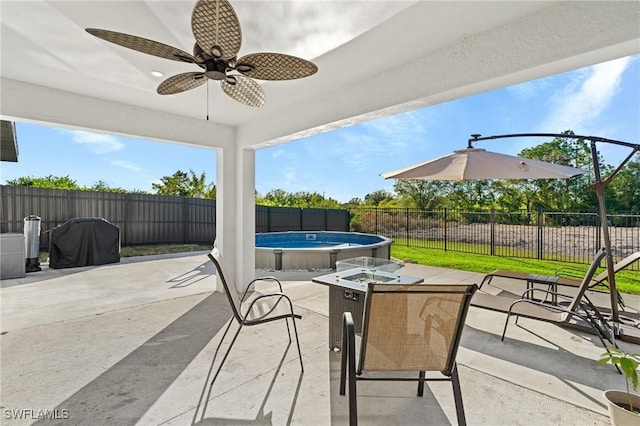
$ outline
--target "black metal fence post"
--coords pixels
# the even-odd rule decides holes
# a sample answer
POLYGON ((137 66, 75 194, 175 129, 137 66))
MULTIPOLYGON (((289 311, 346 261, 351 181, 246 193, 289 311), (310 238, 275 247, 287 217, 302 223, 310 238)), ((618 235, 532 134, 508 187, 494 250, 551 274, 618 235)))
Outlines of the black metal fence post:
POLYGON ((378 207, 375 207, 375 220, 374 233, 376 234, 380 233, 378 231, 378 207))
POLYGON ((596 225, 595 223, 596 231, 596 236, 595 247, 598 248, 602 247, 602 242, 601 219, 600 214, 598 209, 596 208, 595 214, 596 218, 596 225))
POLYGON ((447 208, 445 208, 444 211, 444 251, 447 251, 447 230, 448 226, 447 221, 448 221, 447 212, 447 208))
POLYGON ((491 255, 495 255, 495 224, 496 226, 495 219, 495 211, 491 209, 490 218, 490 253, 491 255))
POLYGON ((538 208, 537 227, 537 259, 542 261, 543 255, 543 233, 544 213, 541 207, 538 208))
POLYGON ((405 214, 406 222, 406 231, 407 245, 410 246, 411 244, 410 224, 409 213, 409 208, 406 208, 405 214))

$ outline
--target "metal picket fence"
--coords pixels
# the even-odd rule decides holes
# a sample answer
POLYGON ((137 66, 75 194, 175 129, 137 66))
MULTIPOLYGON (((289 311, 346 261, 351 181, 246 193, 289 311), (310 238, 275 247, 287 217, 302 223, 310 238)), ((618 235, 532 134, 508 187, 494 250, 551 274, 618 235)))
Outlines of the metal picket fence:
MULTIPOLYGON (((513 212, 467 211, 446 209, 429 211, 405 208, 358 208, 351 210, 353 231, 378 234, 394 240, 394 244, 412 247, 420 247, 470 253, 582 263, 589 263, 595 251, 603 245, 598 215, 594 212, 517 211, 513 212)), ((619 259, 640 250, 640 213, 615 213, 608 216, 614 258, 619 259)))

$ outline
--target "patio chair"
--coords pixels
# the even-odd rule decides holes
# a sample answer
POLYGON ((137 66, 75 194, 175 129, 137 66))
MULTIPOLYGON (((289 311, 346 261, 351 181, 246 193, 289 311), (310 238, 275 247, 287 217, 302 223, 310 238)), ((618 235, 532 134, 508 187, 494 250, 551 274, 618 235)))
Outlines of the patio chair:
POLYGON ((507 314, 501 340, 504 341, 510 317, 516 315, 516 324, 520 317, 553 323, 563 326, 571 326, 571 320, 581 320, 591 328, 598 337, 604 347, 607 348, 606 340, 612 345, 617 347, 614 332, 598 309, 589 299, 586 292, 589 287, 596 270, 606 253, 604 249, 600 249, 596 254, 575 295, 571 296, 538 288, 530 288, 523 293, 521 298, 517 299, 510 297, 477 292, 471 300, 471 306, 501 312, 507 314), (547 295, 553 295, 562 300, 567 306, 551 304, 545 300, 547 295), (545 298, 535 297, 536 292, 542 294, 545 298))
POLYGON ((369 283, 366 296, 359 361, 356 368, 355 329, 352 314, 348 312, 343 313, 343 337, 341 365, 340 394, 344 396, 347 377, 349 384, 349 413, 350 425, 357 425, 357 405, 356 382, 360 380, 418 381, 417 396, 423 396, 425 381, 448 381, 452 383, 457 416, 459 426, 466 424, 459 381, 455 359, 471 297, 477 289, 477 285, 426 285, 422 284, 408 285, 369 283), (385 371, 389 372, 418 371, 418 378, 378 376, 372 377, 368 372, 385 371), (442 376, 427 378, 426 371, 440 372, 442 376))
MULTIPOLYGON (((563 267, 555 271, 553 275, 549 276, 544 276, 517 271, 505 270, 496 270, 486 275, 479 286, 480 290, 484 284, 489 284, 494 277, 499 277, 518 280, 529 281, 539 279, 538 282, 547 281, 549 285, 548 289, 557 292, 557 286, 564 286, 578 288, 583 283, 579 280, 560 276, 558 275, 567 268, 563 267)), ((615 264, 613 268, 615 273, 621 271, 640 259, 640 251, 631 254, 615 264)), ((607 283, 608 279, 608 272, 606 269, 592 279, 589 284, 589 288, 601 285, 608 287, 607 283)), ((625 303, 620 293, 618 293, 618 304, 624 309, 625 303)))
POLYGON ((234 320, 238 322, 239 326, 230 343, 211 382, 212 387, 219 374, 240 332, 244 326, 253 326, 281 320, 285 320, 289 339, 291 344, 291 335, 288 319, 292 320, 302 373, 304 370, 296 324, 296 319, 302 319, 301 315, 295 313, 291 299, 283 293, 281 282, 274 277, 263 277, 252 280, 247 287, 241 298, 239 298, 236 289, 224 265, 223 257, 217 247, 214 247, 208 256, 215 266, 218 278, 222 285, 230 303, 233 315, 229 321, 217 348, 215 353, 217 354, 234 320), (278 283, 280 292, 260 294, 248 301, 247 298, 253 285, 260 281, 270 281, 278 283))

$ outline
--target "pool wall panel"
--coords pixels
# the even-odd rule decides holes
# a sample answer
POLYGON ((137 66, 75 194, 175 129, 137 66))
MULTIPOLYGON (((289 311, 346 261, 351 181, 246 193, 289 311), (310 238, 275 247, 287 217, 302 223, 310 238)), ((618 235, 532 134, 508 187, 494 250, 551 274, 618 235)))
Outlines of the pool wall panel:
POLYGON ((389 259, 392 241, 384 237, 368 234, 336 232, 316 232, 302 231, 304 232, 261 233, 259 237, 267 247, 257 247, 255 256, 256 268, 276 270, 326 270, 335 269, 335 261, 342 260, 363 256, 389 259), (292 248, 287 244, 303 240, 312 241, 316 239, 343 242, 347 245, 340 245, 332 247, 306 248, 292 248), (359 240, 364 244, 356 244, 359 240))

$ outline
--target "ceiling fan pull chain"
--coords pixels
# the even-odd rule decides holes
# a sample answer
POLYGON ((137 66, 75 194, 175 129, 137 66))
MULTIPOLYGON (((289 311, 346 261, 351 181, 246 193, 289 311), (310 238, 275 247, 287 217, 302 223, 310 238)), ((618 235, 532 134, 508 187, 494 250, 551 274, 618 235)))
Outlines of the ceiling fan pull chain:
POLYGON ((207 81, 206 84, 207 89, 206 92, 206 112, 207 110, 206 117, 206 121, 209 121, 209 81, 207 81))

